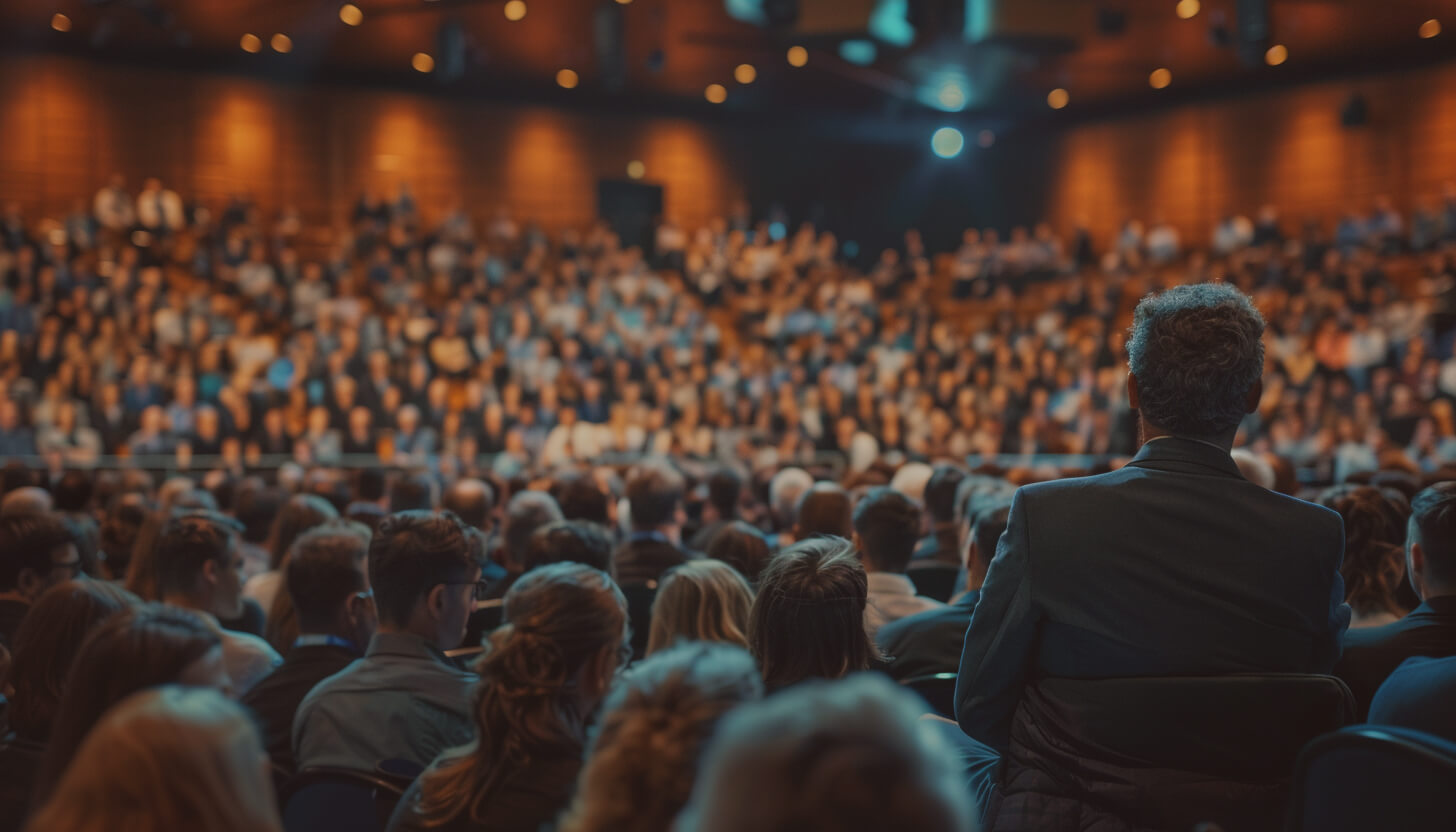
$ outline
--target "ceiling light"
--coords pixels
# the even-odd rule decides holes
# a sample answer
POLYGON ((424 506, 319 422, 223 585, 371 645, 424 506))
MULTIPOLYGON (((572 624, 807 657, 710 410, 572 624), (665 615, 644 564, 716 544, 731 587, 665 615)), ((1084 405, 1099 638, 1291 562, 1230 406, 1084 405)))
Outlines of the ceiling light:
POLYGON ((62 13, 55 13, 52 18, 51 23, 51 28, 58 32, 69 32, 72 27, 72 22, 68 16, 62 13))
POLYGON ((1429 19, 1422 24, 1419 29, 1419 36, 1424 39, 1429 39, 1438 36, 1442 31, 1442 26, 1439 20, 1435 19, 1429 19))
POLYGON ((1277 66, 1282 64, 1288 59, 1288 51, 1287 47, 1281 44, 1275 44, 1266 51, 1265 58, 1266 63, 1270 66, 1277 66))
POLYGON ((273 50, 279 53, 287 53, 291 51, 292 47, 292 42, 290 37, 282 33, 277 33, 272 36, 270 43, 273 50))
POLYGON ((358 6, 351 3, 346 3, 339 8, 339 17, 342 22, 349 26, 357 26, 361 24, 363 19, 363 12, 358 6))
POLYGON ((807 49, 801 46, 796 45, 789 48, 787 55, 787 60, 790 65, 794 67, 802 67, 806 65, 809 57, 807 49))
POLYGON ((245 52, 252 53, 258 53, 262 48, 262 43, 260 38, 254 34, 249 33, 243 35, 240 40, 240 46, 245 52))
POLYGON ((642 179, 645 175, 645 164, 639 160, 634 160, 629 162, 626 168, 627 174, 631 179, 637 180, 642 179))
POLYGON ((1175 8, 1175 12, 1178 17, 1185 20, 1190 19, 1197 15, 1201 9, 1201 4, 1200 0, 1179 0, 1175 8))
POLYGON ((578 74, 572 69, 565 68, 557 72, 556 81, 561 88, 570 89, 575 88, 579 82, 578 74))
POLYGON ((708 101, 715 104, 721 104, 727 99, 727 93, 726 89, 723 85, 714 83, 708 86, 705 90, 705 96, 708 101))
POLYGON ((1155 89, 1163 89, 1171 85, 1172 77, 1170 70, 1163 68, 1158 68, 1153 71, 1149 77, 1150 86, 1155 89))
POLYGON ((1069 94, 1067 90, 1063 88, 1055 88, 1047 95, 1047 102, 1050 107, 1058 110, 1066 107, 1069 102, 1069 94))
POLYGON ((419 52, 414 54, 411 60, 411 64, 414 69, 421 73, 429 73, 433 71, 435 67, 435 61, 432 56, 424 52, 419 52))
POLYGON ((507 20, 514 22, 522 20, 527 15, 527 6, 524 0, 510 0, 504 6, 503 11, 507 20))
POLYGON ((757 76, 756 69, 753 65, 745 63, 739 65, 735 68, 734 75, 735 79, 738 83, 746 85, 754 82, 757 76))

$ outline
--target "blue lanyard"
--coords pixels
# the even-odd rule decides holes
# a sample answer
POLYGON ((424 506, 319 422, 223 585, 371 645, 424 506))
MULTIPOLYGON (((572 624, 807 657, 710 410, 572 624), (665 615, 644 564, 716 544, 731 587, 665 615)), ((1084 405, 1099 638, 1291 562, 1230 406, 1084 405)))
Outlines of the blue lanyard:
POLYGON ((354 653, 359 653, 357 646, 350 640, 329 634, 306 634, 298 637, 293 643, 294 648, 314 646, 333 646, 347 649, 354 653))

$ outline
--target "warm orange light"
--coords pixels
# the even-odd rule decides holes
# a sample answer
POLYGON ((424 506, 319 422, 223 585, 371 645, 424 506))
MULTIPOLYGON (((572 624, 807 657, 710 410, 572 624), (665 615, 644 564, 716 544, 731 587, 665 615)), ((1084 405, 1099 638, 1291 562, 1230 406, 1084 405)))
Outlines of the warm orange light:
POLYGON ((566 89, 573 89, 578 85, 579 81, 578 74, 573 70, 564 68, 557 73, 556 78, 558 85, 566 89))
POLYGON ((1419 36, 1424 39, 1434 38, 1442 33, 1442 26, 1439 20, 1435 19, 1429 19, 1422 24, 1419 29, 1419 36))
POLYGON ((1171 71, 1165 68, 1158 68, 1153 71, 1149 77, 1150 86, 1155 89, 1163 89, 1171 85, 1172 77, 1171 71))
POLYGON ((723 85, 714 83, 708 86, 705 91, 705 96, 708 101, 715 104, 721 104, 727 99, 727 93, 726 89, 723 85))
POLYGON ((412 67, 417 71, 423 73, 427 73, 432 72, 435 67, 435 61, 432 56, 427 53, 420 52, 414 54, 411 60, 412 67))
POLYGON ((1068 91, 1063 88, 1055 88, 1047 95, 1047 103, 1053 109, 1060 109, 1064 108, 1068 105, 1070 98, 1068 91))
POLYGON ((58 32, 69 32, 72 27, 72 23, 69 17, 62 13, 57 13, 52 16, 51 25, 52 29, 58 32))
POLYGON ((755 82, 757 75, 756 68, 750 64, 745 63, 739 65, 735 68, 734 75, 735 79, 738 83, 746 85, 755 82))
POLYGON ((262 43, 260 38, 256 35, 249 33, 243 35, 240 40, 240 46, 245 52, 252 53, 258 53, 262 48, 262 43))
POLYGON ((1277 66, 1283 64, 1288 58, 1288 51, 1287 47, 1281 44, 1276 44, 1267 49, 1265 57, 1266 63, 1270 66, 1277 66))
POLYGON ((292 47, 292 42, 290 37, 281 33, 277 33, 272 36, 270 43, 273 50, 279 53, 287 53, 291 51, 292 47))
POLYGON ((514 22, 522 20, 527 15, 527 6, 524 0, 509 0, 504 7, 504 14, 507 20, 514 22))
POLYGON ((628 163, 626 170, 628 176, 632 179, 637 180, 642 179, 645 175, 645 164, 639 160, 633 160, 628 163))
POLYGON ((363 12, 359 7, 351 3, 346 3, 339 9, 339 17, 342 22, 349 26, 357 26, 361 24, 363 19, 363 12))
POLYGON ((807 49, 801 46, 791 46, 787 53, 787 60, 790 65, 794 67, 802 67, 806 65, 809 57, 807 49))
POLYGON ((629 5, 633 0, 615 0, 620 5, 629 5))
POLYGON ((1201 9, 1201 4, 1200 0, 1179 0, 1175 8, 1175 11, 1178 17, 1185 20, 1190 19, 1197 15, 1201 9))

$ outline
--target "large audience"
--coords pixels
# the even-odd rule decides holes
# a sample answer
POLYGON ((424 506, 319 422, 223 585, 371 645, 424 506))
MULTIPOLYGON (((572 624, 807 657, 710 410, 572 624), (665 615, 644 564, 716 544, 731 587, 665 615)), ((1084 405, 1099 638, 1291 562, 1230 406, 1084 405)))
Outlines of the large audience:
POLYGON ((1456 683, 1456 449, 1450 299, 1456 288, 1456 203, 1404 220, 1382 201, 1371 215, 1287 233, 1273 209, 1220 222, 1206 250, 1183 251, 1171 226, 1129 223, 1100 256, 1085 233, 967 231, 959 249, 932 257, 914 232, 862 270, 829 233, 726 220, 692 233, 664 222, 652 253, 622 246, 605 226, 553 238, 499 210, 479 232, 459 208, 426 225, 411 196, 361 198, 348 229, 308 230, 291 210, 268 226, 241 196, 214 213, 150 181, 133 197, 118 178, 62 222, 29 224, 11 207, 0 221, 0 457, 0 830, 306 830, 357 822, 377 830, 907 830, 1192 828, 1169 821, 1242 819, 1250 830, 1282 825, 1294 762, 1272 745, 1311 722, 1198 747, 1197 730, 1158 734, 1169 759, 1129 769, 1105 718, 1156 719, 1090 682, 1205 673, 1284 673, 1331 681, 1349 712, 1329 721, 1413 727, 1456 742, 1448 702, 1456 683), (1250 761, 1246 770, 1198 769, 1208 748, 1250 761), (1182 793, 1147 772, 1164 768, 1199 784, 1182 793), (1077 734, 1079 756, 1045 736, 1077 734))

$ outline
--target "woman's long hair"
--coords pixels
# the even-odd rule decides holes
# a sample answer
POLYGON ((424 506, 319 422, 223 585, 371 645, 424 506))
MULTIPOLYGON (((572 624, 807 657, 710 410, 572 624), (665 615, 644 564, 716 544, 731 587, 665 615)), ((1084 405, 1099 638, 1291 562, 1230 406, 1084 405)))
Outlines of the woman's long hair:
POLYGON ((78 652, 85 639, 107 620, 141 603, 135 596, 115 584, 89 580, 70 580, 46 590, 28 611, 15 637, 10 679, 14 689, 9 716, 10 726, 21 738, 38 742, 47 740, 65 688, 66 681, 78 652))
POLYGON ((242 708, 209 689, 166 686, 133 694, 107 712, 87 737, 49 801, 39 808, 27 828, 36 832, 176 832, 180 830, 206 830, 210 832, 277 832, 282 828, 256 727, 242 708))
POLYGON ((728 564, 712 560, 696 560, 675 568, 664 577, 653 600, 647 655, 666 649, 679 640, 729 643, 746 649, 749 614, 753 596, 748 583, 738 571, 728 564))
POLYGON ((868 669, 879 653, 863 624, 869 580, 849 541, 832 536, 804 540, 778 553, 762 574, 750 616, 749 647, 760 665, 767 688, 772 691, 811 678, 837 679, 851 673, 868 669))
POLYGON ((1403 544, 1406 531, 1402 509, 1376 487, 1360 485, 1339 485, 1327 489, 1319 495, 1318 503, 1338 512, 1344 520, 1345 536, 1345 553, 1341 565, 1347 600, 1357 616, 1369 616, 1387 613, 1400 617, 1407 613, 1397 600, 1399 585, 1406 575, 1403 544))
POLYGON ((271 562, 270 568, 278 572, 280 576, 278 588, 266 613, 264 637, 280 654, 288 651, 300 633, 299 621, 287 585, 287 558, 294 543, 304 532, 339 518, 338 511, 324 498, 314 495, 302 494, 289 498, 273 523, 268 540, 271 562))
POLYGON ((481 678, 474 696, 477 737, 471 744, 448 752, 421 778, 421 798, 415 810, 429 827, 444 824, 464 815, 473 823, 485 823, 493 797, 506 786, 513 774, 527 768, 541 754, 579 754, 585 742, 585 721, 596 703, 583 701, 582 675, 608 651, 621 662, 627 642, 626 603, 620 591, 605 572, 581 564, 564 562, 536 568, 519 579, 506 595, 503 609, 507 622, 490 636, 487 653, 476 666, 481 678))
POLYGON ((133 692, 177 681, 194 662, 221 648, 221 638, 201 616, 191 611, 150 603, 129 614, 111 618, 84 641, 73 664, 52 726, 51 739, 39 771, 32 800, 34 806, 45 800, 64 773, 87 734, 106 710, 133 692))
POLYGON ((697 643, 678 646, 652 655, 629 671, 608 696, 572 806, 559 825, 559 832, 667 832, 693 790, 701 754, 723 715, 742 703, 760 698, 764 689, 754 660, 744 649, 724 644, 697 643))

